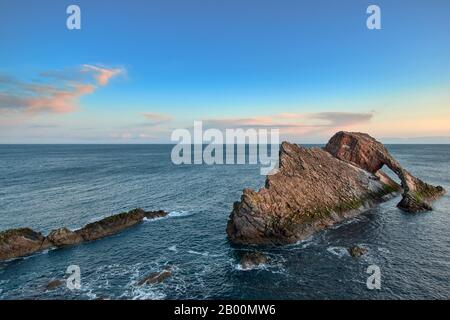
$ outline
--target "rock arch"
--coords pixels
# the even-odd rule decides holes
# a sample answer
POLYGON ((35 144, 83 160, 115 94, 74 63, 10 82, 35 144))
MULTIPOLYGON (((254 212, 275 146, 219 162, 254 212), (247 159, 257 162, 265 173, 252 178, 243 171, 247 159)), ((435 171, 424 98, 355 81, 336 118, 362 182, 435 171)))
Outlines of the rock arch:
POLYGON ((402 199, 398 205, 400 209, 410 212, 416 212, 430 210, 432 209, 428 201, 436 198, 445 192, 441 186, 436 187, 428 184, 415 177, 399 164, 382 144, 367 134, 341 131, 335 134, 329 141, 324 149, 340 160, 349 162, 369 172, 375 174, 385 165, 393 171, 401 181, 403 191, 403 195, 402 199))

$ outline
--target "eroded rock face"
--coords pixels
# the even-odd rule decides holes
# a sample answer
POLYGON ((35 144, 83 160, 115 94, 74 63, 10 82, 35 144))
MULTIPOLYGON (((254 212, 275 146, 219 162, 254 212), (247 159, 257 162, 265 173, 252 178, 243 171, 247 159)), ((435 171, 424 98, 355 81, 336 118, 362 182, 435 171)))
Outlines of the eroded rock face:
POLYGON ((48 248, 48 246, 45 241, 45 237, 40 233, 28 228, 22 228, 20 229, 13 229, 1 232, 0 233, 0 260, 6 260, 14 258, 20 256, 24 256, 29 255, 41 250, 48 248))
POLYGON ((361 168, 367 171, 375 174, 385 165, 393 171, 398 176, 401 181, 403 192, 403 199, 398 205, 400 209, 410 212, 418 212, 431 210, 431 206, 428 202, 444 194, 445 190, 440 186, 436 187, 428 184, 413 176, 398 163, 381 143, 365 133, 339 132, 330 139, 325 149, 336 157, 342 160, 352 163, 361 168))
POLYGON ((29 255, 38 251, 54 247, 60 247, 78 244, 82 242, 91 241, 115 234, 123 230, 139 223, 145 219, 152 219, 166 216, 168 213, 164 211, 154 211, 148 212, 141 209, 135 209, 130 211, 111 216, 89 224, 79 230, 73 231, 64 227, 51 231, 47 237, 28 228, 7 230, 0 233, 0 260, 5 260, 29 255))
POLYGON ((282 244, 291 243, 307 237, 316 231, 327 227, 347 217, 354 216, 366 208, 370 207, 391 193, 399 190, 399 186, 386 175, 377 175, 340 160, 321 148, 303 148, 297 145, 283 142, 280 149, 280 167, 278 173, 267 177, 265 187, 256 192, 249 189, 244 190, 240 202, 235 202, 227 227, 228 236, 234 243, 255 244, 282 244))
POLYGON ((278 173, 267 177, 265 187, 256 192, 245 188, 240 201, 235 203, 227 226, 227 234, 232 242, 246 244, 282 244, 291 243, 306 238, 316 231, 327 227, 346 218, 356 215, 379 202, 394 196, 402 190, 402 188, 380 169, 385 165, 397 174, 402 182, 403 191, 403 199, 398 206, 407 211, 416 212, 431 209, 428 201, 441 195, 446 191, 441 187, 434 187, 413 176, 401 166, 389 153, 383 145, 367 134, 340 132, 332 137, 324 149, 318 148, 307 149, 294 144, 283 142, 280 151, 280 167, 278 173))

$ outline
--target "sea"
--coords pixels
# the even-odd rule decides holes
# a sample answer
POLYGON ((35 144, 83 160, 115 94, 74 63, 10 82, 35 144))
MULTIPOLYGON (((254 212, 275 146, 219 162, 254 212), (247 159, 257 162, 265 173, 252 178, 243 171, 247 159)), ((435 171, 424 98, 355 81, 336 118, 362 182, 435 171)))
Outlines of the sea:
MULTIPOLYGON (((66 248, 43 251, 27 257, 0 262, 0 299, 264 299, 450 299, 450 198, 447 194, 433 203, 434 211, 417 214, 404 213, 397 208, 398 197, 297 243, 283 246, 237 246, 228 241, 225 229, 234 202, 239 200, 244 188, 258 189, 264 186, 265 177, 261 175, 259 165, 174 165, 171 160, 172 145, 0 145, 0 230, 23 227, 29 227, 44 234, 63 226, 74 229, 108 216, 135 208, 169 211, 168 217, 148 221, 115 235, 100 240, 66 248), (53 290, 45 289, 51 280, 69 278, 68 266, 78 266, 80 271, 80 288, 63 285, 53 290), (239 262, 242 255, 254 251, 263 252, 269 259, 268 264, 244 270, 239 262), (138 286, 139 280, 151 273, 160 271, 170 266, 173 275, 161 283, 138 286), (355 245, 368 249, 368 253, 357 259, 348 255, 347 248, 355 245), (369 285, 374 268, 379 271, 379 288, 369 285)), ((408 171, 427 182, 450 189, 450 145, 387 145, 390 151, 408 171)))

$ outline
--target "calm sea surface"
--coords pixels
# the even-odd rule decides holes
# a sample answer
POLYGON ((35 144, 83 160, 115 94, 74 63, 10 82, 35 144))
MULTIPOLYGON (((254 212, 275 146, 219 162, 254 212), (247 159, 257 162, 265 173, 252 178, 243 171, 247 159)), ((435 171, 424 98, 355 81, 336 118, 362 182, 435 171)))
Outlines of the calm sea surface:
MULTIPOLYGON (((0 145, 0 230, 27 226, 44 233, 61 226, 77 228, 106 216, 139 207, 149 210, 161 208, 172 213, 166 218, 150 221, 105 239, 59 250, 51 250, 28 257, 0 263, 0 299, 96 299, 100 298, 123 299, 403 299, 450 299, 450 198, 448 194, 435 202, 433 212, 413 215, 401 212, 395 206, 399 198, 386 202, 354 219, 317 234, 306 241, 290 246, 257 248, 271 258, 272 264, 263 268, 246 271, 239 269, 239 257, 245 252, 256 248, 232 246, 227 240, 225 228, 234 201, 239 200, 243 187, 259 189, 266 179, 259 174, 259 165, 226 165, 218 166, 192 165, 174 166, 170 159, 171 145, 0 145), (64 277, 66 268, 73 264, 81 266, 81 287, 80 291, 70 291, 64 286, 47 293, 44 288, 51 279, 64 277), (149 273, 162 270, 168 264, 173 266, 173 276, 161 284, 139 286, 135 283, 149 273), (381 290, 367 290, 367 267, 374 264, 381 268, 381 290), (369 249, 368 254, 359 259, 348 257, 346 247, 358 244, 369 249)), ((388 148, 409 171, 426 181, 450 189, 450 145, 392 145, 388 148)))

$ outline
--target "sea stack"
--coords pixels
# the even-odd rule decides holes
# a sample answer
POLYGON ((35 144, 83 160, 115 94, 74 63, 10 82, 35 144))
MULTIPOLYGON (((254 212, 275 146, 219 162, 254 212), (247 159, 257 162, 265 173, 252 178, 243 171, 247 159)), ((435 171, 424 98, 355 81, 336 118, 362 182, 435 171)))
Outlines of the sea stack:
POLYGON ((317 231, 330 226, 349 217, 355 216, 371 207, 396 195, 403 191, 403 198, 397 207, 409 212, 417 212, 431 209, 429 202, 445 193, 442 187, 434 187, 413 176, 398 163, 381 143, 365 133, 338 132, 330 140, 325 148, 305 148, 286 142, 282 143, 279 156, 280 166, 276 174, 267 176, 265 186, 257 192, 249 189, 244 190, 240 201, 235 203, 227 225, 227 233, 231 242, 243 244, 289 244, 305 238, 317 231), (402 184, 401 187, 380 169, 385 165, 397 174, 402 184))

